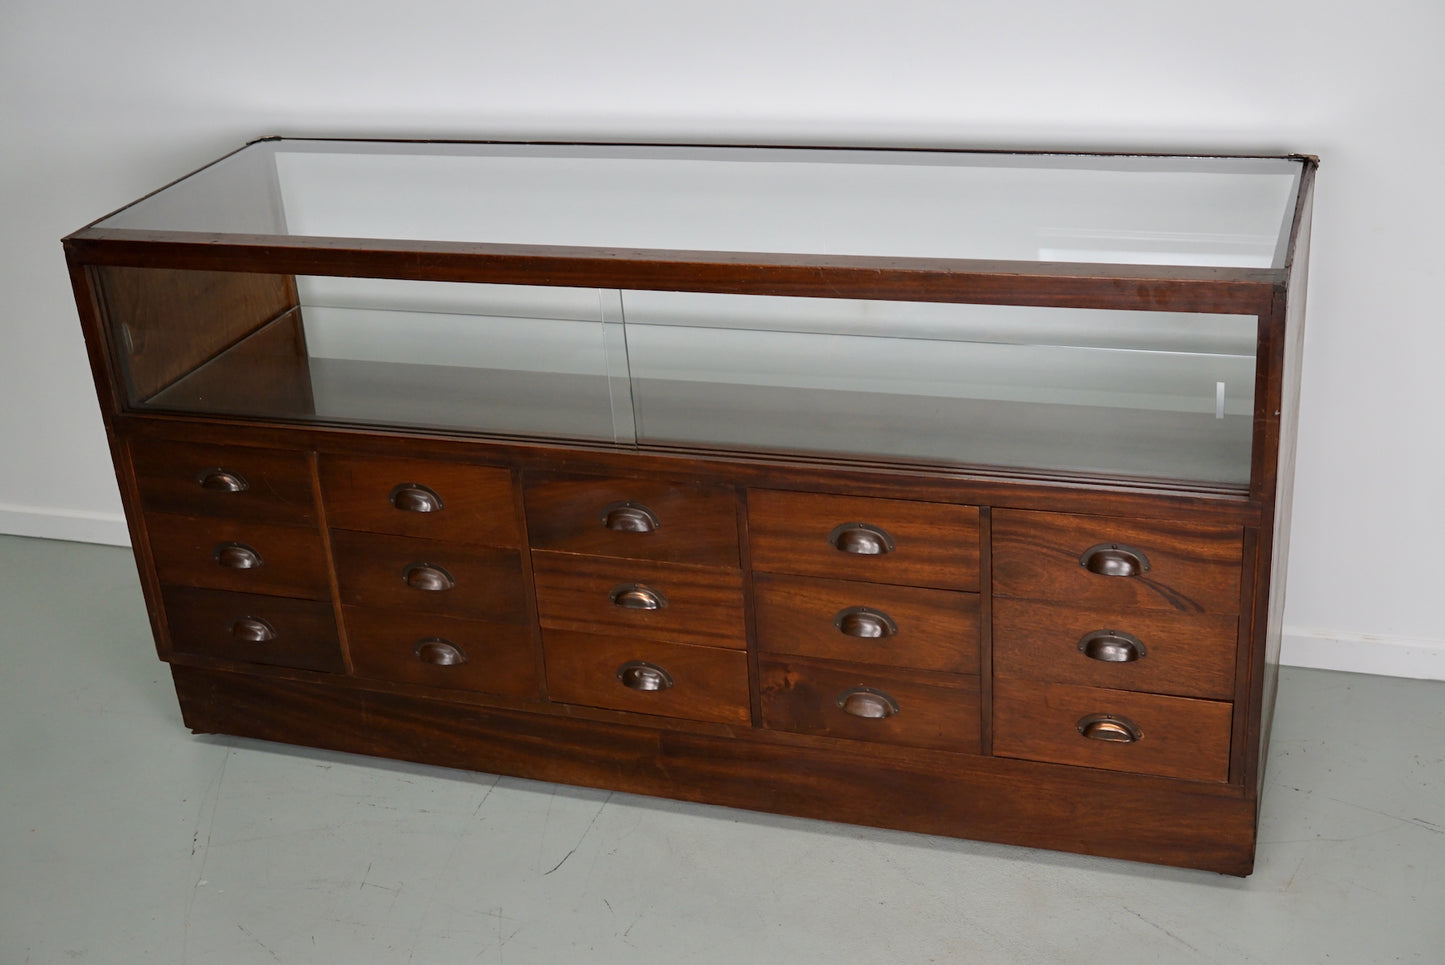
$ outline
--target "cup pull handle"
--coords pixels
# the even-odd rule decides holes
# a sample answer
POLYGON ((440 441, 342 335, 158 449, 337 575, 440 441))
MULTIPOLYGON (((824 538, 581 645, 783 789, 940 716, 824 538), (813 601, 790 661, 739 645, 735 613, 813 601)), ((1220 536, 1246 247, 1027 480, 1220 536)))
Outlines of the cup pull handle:
POLYGON ((1138 726, 1126 717, 1108 714, 1093 714, 1080 719, 1076 725, 1079 732, 1083 737, 1093 740, 1118 743, 1132 743, 1141 740, 1143 735, 1138 726))
POLYGON ((1137 577, 1150 570, 1150 563, 1147 556, 1140 550, 1122 544, 1108 543, 1091 547, 1082 554, 1079 561, 1082 566, 1091 572, 1099 575, 1111 577, 1137 577))
POLYGON ((660 592, 641 584, 631 583, 621 585, 613 589, 609 594, 610 601, 618 607, 634 610, 657 610, 665 608, 669 603, 660 592))
POLYGON ((849 522, 836 527, 830 532, 828 540, 838 551, 858 555, 882 555, 896 550, 896 545, 890 534, 881 528, 870 524, 859 522, 849 522))
POLYGON ((657 665, 643 661, 628 661, 617 668, 616 677, 625 686, 636 691, 652 692, 665 690, 674 686, 674 680, 667 670, 657 665))
POLYGON ((201 488, 212 491, 237 493, 245 491, 249 488, 249 484, 245 478, 239 474, 220 468, 214 468, 202 472, 197 477, 196 481, 201 488))
POLYGON ((880 639, 889 637, 898 633, 898 625, 889 615, 881 611, 862 606, 848 607, 836 614, 833 622, 835 627, 845 635, 866 639, 880 639))
POLYGON ((232 635, 238 640, 248 643, 263 643, 275 640, 277 635, 275 628, 266 619, 250 616, 242 616, 235 620, 231 628, 232 635))
POLYGON ((418 513, 432 513, 441 511, 445 506, 438 493, 426 486, 418 483, 403 483, 393 488, 388 498, 393 507, 402 511, 418 513))
POLYGON ((414 648, 414 655, 424 664, 443 667, 460 665, 468 662, 465 653, 454 643, 444 638, 432 637, 419 641, 414 648))
POLYGON ((645 506, 630 502, 613 503, 603 509, 602 524, 608 529, 616 532, 646 534, 654 531, 661 525, 657 515, 645 506))
POLYGON ((413 589, 430 592, 437 592, 449 590, 455 587, 455 581, 451 574, 443 567, 427 563, 412 563, 403 570, 403 581, 413 589))
POLYGON ((1142 640, 1132 635, 1121 631, 1102 629, 1085 634, 1078 642, 1078 650, 1088 658, 1099 661, 1125 663, 1140 660, 1148 654, 1142 640))
POLYGON ((891 696, 880 690, 864 687, 858 687, 843 692, 837 696, 837 706, 845 713, 864 719, 884 719, 900 713, 900 706, 891 696))
POLYGON ((234 569, 255 569, 263 566, 263 559, 255 549, 242 543, 236 542, 227 542, 219 545, 215 550, 214 557, 217 563, 223 567, 234 569))

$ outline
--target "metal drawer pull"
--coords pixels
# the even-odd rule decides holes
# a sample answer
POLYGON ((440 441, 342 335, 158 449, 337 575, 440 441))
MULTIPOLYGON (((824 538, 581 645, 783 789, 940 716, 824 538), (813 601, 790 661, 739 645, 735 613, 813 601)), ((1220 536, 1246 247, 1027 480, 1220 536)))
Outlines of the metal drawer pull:
POLYGON ((834 626, 844 634, 854 637, 868 639, 880 639, 892 636, 898 633, 898 627, 895 621, 886 613, 866 607, 856 606, 844 609, 835 615, 834 626))
POLYGON ((443 567, 427 563, 413 563, 405 568, 402 575, 405 583, 414 589, 431 592, 437 592, 449 590, 455 587, 455 581, 451 574, 443 567))
POLYGON ((896 546, 891 536, 881 528, 863 522, 849 522, 836 527, 829 533, 828 541, 841 552, 860 555, 881 555, 894 551, 896 546))
POLYGON ((1083 567, 1096 574, 1112 577, 1137 577, 1151 568, 1147 557, 1142 551, 1122 544, 1109 543, 1092 546, 1082 554, 1079 561, 1083 567))
POLYGON ((414 648, 414 655, 423 663, 435 666, 455 666, 468 662, 465 653, 451 641, 438 637, 431 637, 419 641, 414 648))
POLYGON ((254 569, 263 566, 263 559, 255 549, 242 543, 236 542, 228 542, 219 545, 215 550, 214 557, 217 563, 224 567, 234 569, 254 569))
POLYGON ((674 681, 670 673, 660 666, 643 661, 628 661, 616 669, 616 677, 625 686, 633 690, 649 692, 662 691, 674 686, 674 681))
POLYGON ((1078 650, 1090 659, 1106 662, 1132 662, 1144 658, 1148 653, 1142 641, 1130 634, 1121 631, 1102 629, 1085 634, 1078 642, 1078 650))
POLYGON ((247 480, 240 475, 221 468, 214 468, 202 472, 197 477, 197 482, 200 487, 207 490, 233 493, 246 491, 249 487, 247 480))
POLYGON ((660 521, 654 512, 642 505, 626 501, 605 506, 601 519, 603 524, 607 529, 617 532, 645 534, 655 531, 660 525, 660 521))
POLYGON ((897 702, 885 692, 871 688, 859 687, 841 693, 837 698, 837 705, 844 712, 856 717, 868 719, 884 719, 900 713, 900 708, 897 702))
POLYGON ((1107 714, 1093 714, 1080 719, 1076 726, 1082 736, 1089 739, 1108 742, 1129 743, 1136 742, 1142 739, 1142 733, 1135 723, 1124 717, 1107 714))
POLYGON ((642 584, 630 583, 618 586, 610 592, 609 599, 615 605, 624 609, 641 610, 658 610, 666 607, 669 601, 659 592, 642 584))
POLYGON ((274 627, 265 619, 249 616, 242 616, 235 620, 231 628, 232 635, 238 640, 248 643, 261 643, 273 641, 277 635, 274 627))
POLYGON ((432 513, 441 511, 445 506, 438 493, 426 486, 418 483, 402 483, 393 488, 388 498, 393 507, 402 511, 420 513, 432 513))

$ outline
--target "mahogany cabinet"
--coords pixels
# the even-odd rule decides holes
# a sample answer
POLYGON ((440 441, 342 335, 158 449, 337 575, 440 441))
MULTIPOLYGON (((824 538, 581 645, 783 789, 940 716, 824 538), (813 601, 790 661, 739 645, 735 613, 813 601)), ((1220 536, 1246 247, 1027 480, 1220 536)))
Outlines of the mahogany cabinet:
POLYGON ((621 145, 264 140, 254 143, 65 238, 65 248, 157 643, 192 729, 804 816, 1249 874, 1279 646, 1314 159, 621 145))

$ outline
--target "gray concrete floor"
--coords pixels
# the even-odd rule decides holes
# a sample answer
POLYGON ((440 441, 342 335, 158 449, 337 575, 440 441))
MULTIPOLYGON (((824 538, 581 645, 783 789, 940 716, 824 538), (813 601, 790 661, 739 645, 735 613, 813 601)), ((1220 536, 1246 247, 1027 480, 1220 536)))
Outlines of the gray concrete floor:
POLYGON ((154 655, 131 557, 121 549, 0 536, 0 965, 15 963, 664 963, 1130 963, 1445 962, 1445 684, 1291 669, 1283 672, 1256 872, 1250 879, 771 816, 229 739, 193 737, 182 727, 167 673, 154 655))

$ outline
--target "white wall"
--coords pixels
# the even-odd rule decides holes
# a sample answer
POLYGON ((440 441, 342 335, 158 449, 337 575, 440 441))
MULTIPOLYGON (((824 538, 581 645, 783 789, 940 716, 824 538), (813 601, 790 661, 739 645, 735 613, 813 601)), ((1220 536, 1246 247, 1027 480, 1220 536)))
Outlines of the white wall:
POLYGON ((262 133, 581 138, 1315 153, 1321 155, 1285 659, 1369 671, 1445 676, 1445 630, 1436 601, 1445 571, 1445 498, 1440 365, 1445 353, 1438 286, 1444 257, 1439 96, 1445 91, 1445 5, 1437 1, 1221 0, 1185 5, 1146 0, 1014 0, 1006 4, 911 0, 737 0, 706 5, 669 0, 314 2, 282 0, 6 0, 0 7, 0 319, 0 531, 121 542, 125 535, 58 242, 63 233, 262 133))

